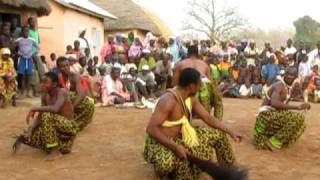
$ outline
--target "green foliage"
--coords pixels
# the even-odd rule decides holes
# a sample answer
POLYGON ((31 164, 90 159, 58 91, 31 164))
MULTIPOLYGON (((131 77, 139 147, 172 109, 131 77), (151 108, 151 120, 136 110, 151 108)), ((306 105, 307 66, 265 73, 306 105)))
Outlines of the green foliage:
POLYGON ((294 37, 294 41, 295 45, 302 43, 311 44, 312 46, 315 45, 318 40, 320 40, 320 23, 308 16, 305 16, 300 18, 293 23, 296 29, 296 33, 294 37))

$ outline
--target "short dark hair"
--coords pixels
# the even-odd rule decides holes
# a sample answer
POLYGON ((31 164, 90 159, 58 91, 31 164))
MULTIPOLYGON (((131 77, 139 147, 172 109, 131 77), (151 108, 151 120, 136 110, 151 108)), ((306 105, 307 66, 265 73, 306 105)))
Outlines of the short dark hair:
POLYGON ((59 67, 62 62, 67 61, 69 60, 65 57, 63 56, 62 56, 58 57, 58 58, 56 63, 58 67, 59 67))
POLYGON ((44 74, 44 77, 46 77, 50 78, 53 83, 57 83, 58 85, 59 81, 58 76, 56 73, 52 72, 48 72, 44 74))
POLYGON ((22 28, 22 32, 26 30, 29 30, 29 27, 27 26, 23 26, 22 28))
POLYGON ((191 84, 196 84, 200 82, 201 80, 201 74, 196 69, 192 68, 187 68, 183 70, 182 71, 180 75, 178 85, 181 87, 186 87, 190 85, 191 84))
POLYGON ((199 52, 198 47, 195 45, 191 45, 193 46, 189 46, 188 49, 188 56, 190 57, 192 55, 198 56, 199 52))
POLYGON ((27 21, 30 26, 31 21, 36 17, 30 16, 32 17, 29 17, 27 21))

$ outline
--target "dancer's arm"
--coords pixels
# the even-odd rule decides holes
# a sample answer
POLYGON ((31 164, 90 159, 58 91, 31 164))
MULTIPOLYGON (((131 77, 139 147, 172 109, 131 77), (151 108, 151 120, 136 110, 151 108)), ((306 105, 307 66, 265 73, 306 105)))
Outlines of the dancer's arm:
POLYGON ((67 97, 67 95, 66 91, 61 89, 61 90, 58 91, 57 99, 55 103, 53 105, 49 105, 37 107, 34 107, 29 111, 33 113, 38 112, 47 112, 58 113, 63 105, 64 105, 64 103, 67 97))
POLYGON ((81 79, 79 74, 74 74, 72 77, 72 82, 73 80, 76 85, 76 98, 73 103, 73 107, 77 107, 80 103, 85 97, 85 93, 82 87, 82 84, 81 79))

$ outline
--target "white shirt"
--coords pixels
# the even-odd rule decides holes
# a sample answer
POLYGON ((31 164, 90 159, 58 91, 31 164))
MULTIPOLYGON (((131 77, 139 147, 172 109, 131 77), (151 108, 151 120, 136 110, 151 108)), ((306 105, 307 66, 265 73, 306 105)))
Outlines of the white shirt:
POLYGON ((319 50, 317 49, 315 49, 309 53, 308 56, 308 62, 311 68, 312 67, 315 65, 318 65, 320 71, 320 59, 319 50))
POLYGON ((240 95, 243 96, 250 96, 252 94, 250 86, 249 88, 245 87, 247 86, 243 84, 243 86, 242 84, 239 90, 240 95))
POLYGON ((295 47, 291 46, 290 48, 288 47, 286 48, 284 53, 286 54, 284 55, 295 54, 297 50, 296 49, 295 47))
POLYGON ((311 73, 311 68, 309 63, 307 62, 301 62, 299 65, 299 72, 298 70, 299 74, 299 77, 303 78, 310 75, 311 73))

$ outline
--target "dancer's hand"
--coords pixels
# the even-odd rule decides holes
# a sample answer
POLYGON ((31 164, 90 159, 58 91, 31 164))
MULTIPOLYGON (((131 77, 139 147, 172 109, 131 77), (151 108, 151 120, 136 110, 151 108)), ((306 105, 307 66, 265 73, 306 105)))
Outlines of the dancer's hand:
POLYGON ((303 103, 298 106, 298 110, 310 110, 311 107, 309 103, 303 103))
POLYGON ((181 145, 176 145, 175 150, 175 154, 180 158, 184 160, 188 159, 187 158, 188 153, 189 153, 185 147, 181 145))
POLYGON ((30 119, 31 121, 34 117, 36 112, 31 110, 28 114, 26 118, 26 123, 29 124, 30 123, 30 119))
POLYGON ((245 136, 237 132, 232 130, 229 134, 235 142, 239 143, 240 142, 241 142, 244 137, 245 136))

